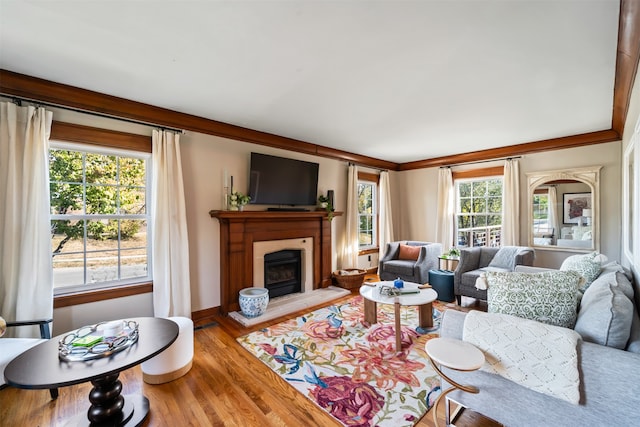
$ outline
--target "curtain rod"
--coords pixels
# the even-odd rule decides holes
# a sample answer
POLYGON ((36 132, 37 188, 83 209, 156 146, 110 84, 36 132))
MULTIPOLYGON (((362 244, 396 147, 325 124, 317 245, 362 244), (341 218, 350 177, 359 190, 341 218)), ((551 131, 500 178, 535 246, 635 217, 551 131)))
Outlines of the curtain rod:
POLYGON ((497 159, 484 160, 472 161, 453 164, 441 166, 440 168, 450 168, 452 167, 466 165, 483 163, 492 162, 503 160, 519 159, 523 156, 510 156, 512 157, 496 158, 497 159))
POLYGON ((177 133, 184 134, 184 130, 146 122, 106 114, 57 104, 50 103, 33 99, 12 95, 0 94, 0 96, 8 98, 14 103, 21 106, 23 101, 31 103, 37 106, 47 106, 94 116, 116 120, 125 122, 135 124, 158 128, 164 130, 172 131, 177 133))

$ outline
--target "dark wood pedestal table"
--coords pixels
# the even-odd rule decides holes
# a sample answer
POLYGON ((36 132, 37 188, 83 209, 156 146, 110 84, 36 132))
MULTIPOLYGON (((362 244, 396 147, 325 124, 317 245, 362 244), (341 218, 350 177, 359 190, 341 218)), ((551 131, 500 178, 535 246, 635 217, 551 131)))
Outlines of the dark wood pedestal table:
POLYGON ((88 425, 94 427, 101 426, 140 426, 149 414, 149 400, 141 395, 121 395, 122 385, 118 378, 120 372, 137 365, 159 354, 173 343, 178 335, 179 329, 176 323, 168 319, 147 317, 128 319, 139 323, 138 340, 129 347, 107 357, 84 361, 67 362, 59 359, 58 341, 68 334, 63 334, 31 348, 11 361, 5 369, 5 376, 8 384, 15 387, 29 389, 48 389, 62 387, 91 381, 93 388, 88 395, 91 405, 87 414, 80 414, 68 421, 67 425, 72 426, 88 425))

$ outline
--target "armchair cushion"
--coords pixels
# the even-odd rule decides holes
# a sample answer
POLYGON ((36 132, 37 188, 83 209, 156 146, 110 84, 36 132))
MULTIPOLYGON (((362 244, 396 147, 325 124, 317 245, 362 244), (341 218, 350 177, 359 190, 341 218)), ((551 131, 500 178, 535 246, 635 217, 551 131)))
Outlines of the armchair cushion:
POLYGON ((7 365, 16 357, 32 347, 45 341, 45 339, 19 338, 3 338, 0 342, 0 385, 5 385, 4 371, 7 365))
MULTIPOLYGON (((4 371, 7 365, 17 356, 31 348, 51 338, 49 326, 53 319, 34 320, 24 321, 7 322, 0 316, 0 326, 9 327, 25 326, 34 325, 38 325, 40 330, 40 338, 0 338, 0 388, 3 388, 6 384, 4 375, 4 371)), ((50 394, 53 400, 58 397, 58 388, 50 389, 50 394)))
POLYGON ((403 244, 399 244, 399 251, 398 260, 411 260, 415 261, 418 259, 420 252, 420 246, 411 246, 403 244))
POLYGON ((573 328, 576 322, 578 302, 578 287, 582 280, 581 276, 575 271, 552 271, 543 273, 493 272, 485 272, 488 289, 488 312, 508 314, 552 325, 573 328))

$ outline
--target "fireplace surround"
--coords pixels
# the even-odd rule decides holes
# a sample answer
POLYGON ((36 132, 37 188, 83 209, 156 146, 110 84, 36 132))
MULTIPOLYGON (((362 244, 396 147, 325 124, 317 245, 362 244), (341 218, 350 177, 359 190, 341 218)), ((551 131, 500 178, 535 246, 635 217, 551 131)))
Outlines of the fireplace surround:
MULTIPOLYGON (((220 226, 220 271, 221 313, 226 314, 239 310, 238 296, 241 289, 254 286, 263 286, 255 276, 254 267, 254 245, 269 242, 293 240, 305 241, 309 249, 303 249, 304 257, 310 257, 308 262, 303 261, 303 290, 308 289, 314 290, 330 286, 332 282, 332 248, 331 223, 328 219, 326 211, 289 212, 285 211, 227 211, 211 210, 210 217, 218 219, 220 226), (305 267, 309 263, 311 267, 305 267)), ((298 249, 290 245, 284 245, 288 247, 278 249, 298 249)), ((334 216, 340 216, 342 212, 334 212, 334 216)))

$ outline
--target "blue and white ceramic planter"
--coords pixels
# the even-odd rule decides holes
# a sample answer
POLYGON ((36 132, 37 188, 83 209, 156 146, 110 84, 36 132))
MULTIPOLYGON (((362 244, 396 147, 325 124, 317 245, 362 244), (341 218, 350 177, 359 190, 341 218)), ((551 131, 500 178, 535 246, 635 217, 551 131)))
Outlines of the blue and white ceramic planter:
POLYGON ((239 302, 242 314, 248 318, 252 318, 257 317, 265 313, 269 300, 268 289, 252 287, 243 289, 239 293, 239 302))

